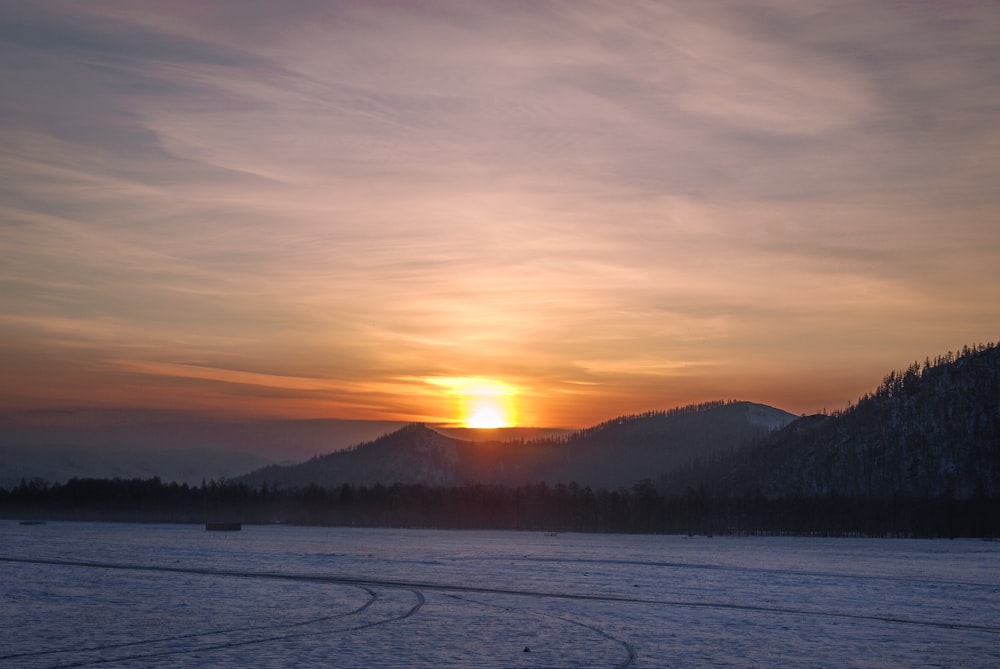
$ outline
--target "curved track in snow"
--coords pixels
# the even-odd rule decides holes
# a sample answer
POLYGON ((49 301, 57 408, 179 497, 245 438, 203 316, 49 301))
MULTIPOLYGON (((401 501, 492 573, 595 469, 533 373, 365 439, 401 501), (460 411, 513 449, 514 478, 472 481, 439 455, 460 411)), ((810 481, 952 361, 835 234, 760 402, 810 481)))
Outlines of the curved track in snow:
MULTIPOLYGON (((629 669, 638 657, 632 645, 623 639, 619 639, 600 627, 564 616, 524 608, 520 608, 517 612, 523 615, 530 615, 555 619, 577 626, 588 629, 608 640, 623 647, 626 653, 626 660, 614 666, 614 669, 629 669)), ((477 600, 449 593, 447 596, 459 601, 467 602, 486 607, 508 611, 507 607, 492 603, 477 600)))
MULTIPOLYGON (((347 612, 318 617, 296 622, 282 623, 272 623, 242 627, 221 628, 204 631, 158 637, 137 641, 103 644, 78 647, 41 650, 0 655, 0 660, 50 656, 68 653, 80 653, 103 652, 125 648, 147 646, 160 643, 166 643, 239 633, 293 629, 360 614, 377 601, 379 595, 369 588, 359 587, 368 594, 367 601, 356 609, 347 612)), ((79 664, 57 665, 58 666, 83 666, 79 664)))
POLYGON ((881 615, 766 605, 692 600, 647 598, 593 593, 575 593, 507 588, 496 588, 442 583, 332 575, 234 571, 203 568, 129 564, 86 561, 0 557, 0 562, 82 567, 133 571, 179 573, 261 579, 274 579, 375 588, 401 589, 413 591, 435 591, 447 593, 457 592, 616 603, 642 604, 656 606, 741 611, 821 618, 836 618, 889 624, 984 632, 1000 635, 1000 626, 995 625, 908 618, 881 615))
MULTIPOLYGON (((404 588, 412 593, 416 602, 402 613, 396 612, 362 621, 356 620, 383 599, 374 588, 364 584, 327 581, 329 585, 361 589, 367 595, 366 601, 352 610, 290 622, 277 622, 239 627, 221 627, 205 631, 162 636, 134 641, 4 654, 0 654, 0 663, 50 659, 45 669, 66 669, 97 664, 122 663, 180 655, 194 654, 240 647, 355 631, 403 621, 417 613, 427 603, 423 593, 413 588, 404 588), (219 641, 218 637, 243 637, 219 641), (170 645, 184 642, 182 646, 170 645)), ((181 567, 166 567, 65 560, 34 560, 0 557, 0 562, 34 564, 94 569, 179 573, 223 577, 298 580, 291 574, 240 572, 181 567)))

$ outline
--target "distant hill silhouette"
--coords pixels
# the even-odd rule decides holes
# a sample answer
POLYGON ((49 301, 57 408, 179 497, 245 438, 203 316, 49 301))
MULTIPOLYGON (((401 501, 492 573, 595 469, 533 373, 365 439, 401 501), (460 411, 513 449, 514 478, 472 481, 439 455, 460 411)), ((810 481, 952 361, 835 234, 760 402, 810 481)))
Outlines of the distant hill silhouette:
POLYGON ((22 480, 41 479, 54 483, 62 483, 74 477, 124 478, 157 476, 164 480, 197 484, 204 480, 233 478, 275 462, 300 462, 310 456, 352 446, 406 425, 400 422, 322 419, 310 420, 224 420, 138 410, 80 410, 0 416, 0 487, 10 488, 22 480))
POLYGON ((688 488, 703 488, 716 493, 739 496, 758 493, 766 497, 834 495, 883 498, 900 497, 969 499, 1000 496, 1000 347, 991 344, 971 347, 887 375, 880 387, 844 411, 801 418, 764 440, 725 457, 663 477, 660 481, 666 490, 675 492, 688 488))
POLYGON ((502 442, 526 440, 532 440, 563 437, 575 431, 570 429, 558 428, 519 427, 487 428, 475 428, 447 425, 432 425, 434 430, 446 436, 461 440, 478 442, 487 441, 498 441, 502 442))
POLYGON ((620 417, 572 435, 556 459, 549 463, 541 480, 569 482, 574 481, 599 487, 629 486, 644 478, 652 478, 687 464, 733 450, 788 424, 796 418, 793 414, 765 405, 748 402, 713 402, 665 411, 620 417))
POLYGON ((250 485, 277 485, 285 487, 360 485, 410 483, 429 485, 460 485, 472 482, 514 485, 528 482, 567 483, 572 482, 599 487, 627 486, 702 458, 728 451, 795 420, 793 415, 768 406, 746 402, 715 402, 658 412, 623 417, 562 437, 526 440, 477 442, 453 438, 422 425, 412 425, 355 448, 316 457, 299 465, 265 467, 237 480, 250 485))
POLYGON ((189 448, 163 450, 117 447, 83 446, 72 444, 34 444, 15 446, 0 443, 0 488, 11 488, 23 480, 42 480, 52 483, 63 483, 73 478, 136 478, 159 477, 165 480, 195 485, 205 480, 223 480, 269 464, 270 460, 251 453, 189 448))

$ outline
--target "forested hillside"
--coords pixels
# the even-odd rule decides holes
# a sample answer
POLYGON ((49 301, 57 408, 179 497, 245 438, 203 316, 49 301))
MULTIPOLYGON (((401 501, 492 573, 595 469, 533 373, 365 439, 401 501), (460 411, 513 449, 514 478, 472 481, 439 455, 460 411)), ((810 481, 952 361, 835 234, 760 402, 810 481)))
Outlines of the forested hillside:
POLYGON ((696 461, 733 451, 746 444, 764 437, 795 419, 795 415, 766 405, 735 401, 717 401, 662 411, 622 417, 598 425, 571 436, 560 456, 537 480, 552 482, 573 482, 604 487, 630 486, 643 479, 650 478, 696 461))
POLYGON ((842 412, 800 419, 768 438, 738 453, 662 478, 666 490, 703 487, 728 495, 762 494, 770 498, 790 495, 819 496, 833 494, 857 497, 953 497, 959 499, 1000 496, 1000 347, 991 344, 971 347, 888 374, 878 388, 842 412))

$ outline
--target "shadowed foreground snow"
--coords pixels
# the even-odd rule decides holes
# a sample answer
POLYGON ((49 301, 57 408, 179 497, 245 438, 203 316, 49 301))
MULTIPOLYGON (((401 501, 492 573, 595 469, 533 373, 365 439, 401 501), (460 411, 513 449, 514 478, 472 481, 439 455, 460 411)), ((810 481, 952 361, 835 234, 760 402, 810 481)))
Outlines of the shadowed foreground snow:
POLYGON ((75 667, 555 667, 1000 667, 1000 542, 588 535, 250 526, 236 533, 207 533, 199 526, 50 523, 33 527, 0 522, 0 667, 34 668, 75 667))

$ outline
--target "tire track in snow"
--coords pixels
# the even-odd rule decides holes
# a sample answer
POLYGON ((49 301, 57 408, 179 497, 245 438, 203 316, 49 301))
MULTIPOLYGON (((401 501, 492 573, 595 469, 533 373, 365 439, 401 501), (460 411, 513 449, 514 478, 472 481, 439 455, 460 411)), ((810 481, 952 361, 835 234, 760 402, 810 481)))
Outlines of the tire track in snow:
POLYGON ((23 658, 35 658, 70 653, 84 653, 97 652, 149 645, 228 634, 252 632, 263 630, 290 629, 307 626, 360 614, 378 600, 377 592, 367 587, 361 586, 349 586, 364 590, 368 595, 367 601, 356 609, 342 613, 328 615, 296 622, 231 628, 223 628, 200 632, 160 637, 135 641, 90 646, 79 648, 69 648, 42 650, 0 655, 0 661, 23 658))
MULTIPOLYGON (((353 626, 292 634, 284 634, 245 640, 182 648, 110 658, 97 658, 70 662, 62 664, 51 665, 46 669, 70 669, 97 664, 109 664, 205 652, 217 650, 224 650, 277 641, 283 641, 355 631, 401 621, 411 617, 421 609, 426 602, 424 595, 419 591, 410 589, 417 601, 411 608, 401 615, 353 626)), ((376 600, 372 599, 350 615, 354 615, 369 607, 376 600)), ((348 614, 342 614, 334 617, 343 617, 348 614)), ((150 642, 136 642, 141 644, 150 642)))
POLYGON ((587 601, 614 602, 690 608, 701 608, 826 618, 835 618, 946 629, 969 630, 1000 634, 1000 626, 935 620, 926 620, 869 614, 803 609, 786 607, 690 600, 655 599, 603 594, 575 593, 455 585, 442 583, 392 580, 345 576, 308 574, 289 574, 274 572, 251 572, 216 570, 204 568, 122 564, 84 561, 1 557, 0 562, 4 562, 174 573, 188 573, 219 576, 235 576, 245 578, 260 578, 349 585, 428 591, 477 593, 587 601))
MULTIPOLYGON (((522 613, 561 620, 565 622, 592 630, 601 636, 621 646, 626 650, 627 658, 623 662, 615 665, 614 669, 629 669, 637 658, 635 650, 626 640, 615 637, 600 627, 559 615, 542 611, 523 609, 517 609, 522 613)), ((486 607, 508 610, 508 608, 500 605, 451 594, 445 596, 461 601, 469 602, 486 607)))
MULTIPOLYGON (((722 564, 703 564, 673 561, 651 561, 620 558, 580 558, 529 556, 516 558, 520 561, 541 563, 639 566, 649 568, 682 569, 704 571, 718 571, 742 573, 757 573, 773 575, 803 576, 825 578, 833 580, 852 579, 856 580, 948 585, 958 585, 988 588, 993 587, 997 584, 958 578, 954 579, 930 579, 915 575, 910 576, 887 574, 856 574, 849 572, 800 570, 802 569, 728 565, 722 564)), ((495 558, 482 558, 486 560, 495 558)))

